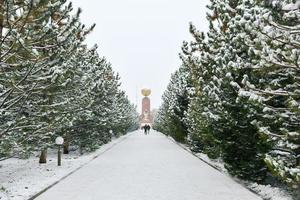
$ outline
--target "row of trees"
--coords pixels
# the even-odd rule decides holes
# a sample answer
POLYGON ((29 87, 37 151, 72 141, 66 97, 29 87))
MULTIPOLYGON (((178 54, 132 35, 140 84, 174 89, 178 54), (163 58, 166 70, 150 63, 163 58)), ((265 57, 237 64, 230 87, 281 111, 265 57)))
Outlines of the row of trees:
POLYGON ((184 42, 180 56, 182 60, 182 67, 171 77, 171 81, 163 97, 164 100, 155 123, 155 128, 174 137, 177 141, 186 141, 194 151, 206 153, 212 158, 222 158, 229 172, 241 178, 257 181, 263 181, 269 172, 292 187, 300 187, 300 25, 300 1, 286 0, 272 0, 268 1, 254 0, 211 0, 209 7, 210 12, 207 17, 209 24, 209 31, 206 33, 198 32, 194 26, 190 24, 190 31, 194 39, 190 43, 184 42))
POLYGON ((109 62, 97 54, 97 47, 88 48, 85 42, 86 37, 93 29, 95 25, 87 27, 80 22, 80 9, 73 14, 73 8, 71 3, 67 4, 65 0, 27 0, 23 1, 0 0, 0 131, 0 158, 12 156, 27 156, 38 150, 42 150, 41 162, 45 162, 46 150, 53 145, 55 136, 63 136, 65 140, 65 152, 67 153, 69 144, 88 150, 93 150, 107 142, 113 137, 127 132, 138 127, 138 115, 134 106, 130 103, 125 94, 120 88, 119 76, 114 73, 109 62))

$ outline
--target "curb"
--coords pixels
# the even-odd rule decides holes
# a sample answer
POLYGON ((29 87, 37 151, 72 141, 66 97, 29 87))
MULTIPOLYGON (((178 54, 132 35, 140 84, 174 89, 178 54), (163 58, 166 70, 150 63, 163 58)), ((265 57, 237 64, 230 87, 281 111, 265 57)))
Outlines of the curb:
POLYGON ((184 150, 191 154, 195 157, 211 167, 230 178, 235 182, 242 186, 249 191, 257 196, 263 200, 268 200, 270 199, 266 199, 261 196, 254 190, 248 187, 247 186, 246 184, 239 180, 238 180, 234 177, 230 176, 230 175, 225 173, 217 167, 210 163, 200 157, 195 153, 193 152, 188 148, 182 145, 173 139, 166 135, 162 133, 168 139, 172 142, 177 145, 184 150))
POLYGON ((84 167, 97 158, 103 154, 110 150, 114 147, 122 142, 129 137, 132 133, 128 133, 130 134, 123 135, 123 138, 119 138, 121 139, 117 142, 113 144, 108 148, 93 157, 87 162, 83 164, 78 167, 61 178, 48 186, 46 188, 35 194, 26 200, 33 200, 40 196, 42 194, 49 190, 51 188, 58 184, 58 183, 62 181, 68 177, 84 167))

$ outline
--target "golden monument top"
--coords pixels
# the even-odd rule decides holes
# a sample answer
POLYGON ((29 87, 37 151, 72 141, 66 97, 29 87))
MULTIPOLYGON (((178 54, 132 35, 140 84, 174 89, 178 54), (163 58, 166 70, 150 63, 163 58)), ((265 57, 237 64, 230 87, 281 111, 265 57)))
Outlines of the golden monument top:
POLYGON ((142 95, 146 97, 150 96, 151 92, 151 91, 152 90, 148 89, 145 88, 141 90, 142 95))

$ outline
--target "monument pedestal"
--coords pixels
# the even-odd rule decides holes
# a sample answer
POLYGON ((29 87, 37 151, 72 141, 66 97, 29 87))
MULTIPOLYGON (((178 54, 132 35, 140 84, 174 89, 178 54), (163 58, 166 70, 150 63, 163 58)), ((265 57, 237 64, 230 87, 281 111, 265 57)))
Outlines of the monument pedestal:
POLYGON ((142 100, 142 111, 140 117, 140 125, 141 127, 145 125, 145 124, 149 124, 151 126, 153 122, 153 118, 151 112, 151 102, 149 97, 147 97, 151 94, 151 90, 149 89, 143 89, 142 91, 142 95, 145 97, 142 100))

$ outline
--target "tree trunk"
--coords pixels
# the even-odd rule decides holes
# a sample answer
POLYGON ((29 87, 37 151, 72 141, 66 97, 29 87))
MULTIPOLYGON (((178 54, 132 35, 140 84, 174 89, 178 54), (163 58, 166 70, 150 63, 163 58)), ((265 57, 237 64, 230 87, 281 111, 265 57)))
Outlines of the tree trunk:
POLYGON ((69 154, 69 152, 70 138, 68 134, 67 134, 65 138, 64 137, 63 151, 64 154, 69 154))
POLYGON ((47 163, 47 149, 43 149, 41 152, 39 162, 40 164, 47 163))
POLYGON ((4 11, 3 13, 4 0, 0 0, 0 61, 1 63, 1 59, 2 53, 1 51, 2 47, 2 37, 3 33, 4 19, 4 11))
POLYGON ((79 151, 80 155, 83 155, 83 148, 81 144, 79 146, 79 151))

